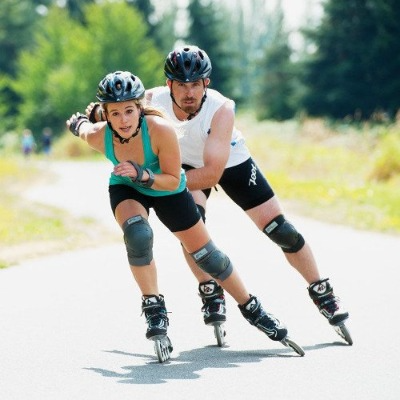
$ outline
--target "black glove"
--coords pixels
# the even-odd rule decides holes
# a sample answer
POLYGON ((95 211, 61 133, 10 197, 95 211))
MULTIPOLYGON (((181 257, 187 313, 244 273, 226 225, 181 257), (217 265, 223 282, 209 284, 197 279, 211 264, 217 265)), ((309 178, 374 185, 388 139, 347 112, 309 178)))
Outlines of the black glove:
POLYGON ((79 128, 81 124, 85 122, 89 122, 88 116, 78 113, 73 117, 72 121, 69 126, 69 130, 76 136, 79 137, 79 128))

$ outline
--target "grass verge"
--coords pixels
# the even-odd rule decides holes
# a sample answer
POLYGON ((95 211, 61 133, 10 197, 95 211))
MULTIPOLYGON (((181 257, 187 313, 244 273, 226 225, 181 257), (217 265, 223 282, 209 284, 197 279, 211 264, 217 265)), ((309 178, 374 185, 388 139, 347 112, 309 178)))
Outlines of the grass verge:
POLYGON ((305 130, 305 126, 292 121, 287 123, 256 122, 247 114, 238 119, 238 126, 246 135, 247 143, 260 168, 264 171, 275 192, 290 209, 298 213, 320 220, 361 229, 393 234, 400 234, 400 178, 398 174, 387 180, 381 181, 370 179, 379 151, 376 135, 369 132, 359 131, 355 132, 349 131, 344 134, 330 132, 320 126, 314 131, 305 130))
MULTIPOLYGON (((302 123, 295 121, 281 123, 257 122, 251 114, 238 115, 237 126, 244 134, 253 156, 287 209, 293 212, 320 220, 361 229, 400 235, 400 142, 397 131, 391 137, 388 145, 387 135, 381 139, 379 133, 371 129, 357 130, 344 128, 334 131, 321 121, 308 120, 302 123), (370 179, 383 173, 386 179, 370 179), (380 142, 386 142, 385 151, 381 151, 380 142)), ((93 220, 73 218, 61 209, 25 201, 19 193, 39 180, 43 171, 39 173, 21 157, 1 156, 0 161, 0 184, 2 188, 0 199, 0 268, 5 268, 26 259, 55 252, 97 245, 100 240, 116 240, 112 235, 93 220)), ((67 159, 71 157, 98 158, 66 134, 55 147, 53 155, 55 159, 67 159)))
POLYGON ((116 239, 107 229, 100 226, 92 219, 74 218, 64 211, 57 208, 43 205, 36 202, 30 202, 23 198, 20 193, 43 178, 43 170, 39 173, 35 168, 33 163, 18 157, 0 157, 0 184, 3 189, 0 199, 0 269, 14 265, 24 260, 57 252, 79 248, 95 246, 100 241, 116 239))

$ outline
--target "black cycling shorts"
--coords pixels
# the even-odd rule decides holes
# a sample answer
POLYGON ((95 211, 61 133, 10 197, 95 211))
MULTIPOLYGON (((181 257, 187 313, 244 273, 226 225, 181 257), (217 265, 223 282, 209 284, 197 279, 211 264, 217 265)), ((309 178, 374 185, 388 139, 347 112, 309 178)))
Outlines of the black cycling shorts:
POLYGON ((176 232, 186 230, 194 226, 200 220, 201 216, 194 201, 192 196, 187 189, 179 193, 170 195, 154 197, 142 194, 130 186, 121 184, 109 185, 109 192, 111 208, 114 214, 117 206, 121 202, 128 199, 134 200, 140 203, 146 210, 149 215, 150 209, 153 208, 157 216, 164 225, 172 232, 176 232))
MULTIPOLYGON (((235 203, 245 211, 262 204, 270 199, 275 195, 273 190, 253 159, 250 157, 249 159, 237 166, 226 168, 218 184, 235 203)), ((203 190, 207 198, 210 196, 211 188, 203 190)), ((183 163, 182 168, 186 170, 194 169, 190 166, 183 163)))

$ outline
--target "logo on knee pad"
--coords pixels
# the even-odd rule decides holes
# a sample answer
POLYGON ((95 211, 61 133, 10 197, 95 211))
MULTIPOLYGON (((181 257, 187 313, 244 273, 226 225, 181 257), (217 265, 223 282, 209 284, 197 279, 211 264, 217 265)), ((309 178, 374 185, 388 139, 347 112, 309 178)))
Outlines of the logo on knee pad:
POLYGON ((128 219, 125 223, 127 224, 125 225, 129 225, 140 221, 141 219, 142 221, 142 217, 139 215, 132 217, 128 219))
POLYGON ((275 221, 274 221, 263 229, 266 234, 270 234, 278 225, 279 224, 275 221))
POLYGON ((204 256, 208 254, 208 250, 206 248, 202 248, 202 249, 198 251, 199 252, 193 254, 193 259, 194 257, 195 261, 197 261, 204 257, 204 256))

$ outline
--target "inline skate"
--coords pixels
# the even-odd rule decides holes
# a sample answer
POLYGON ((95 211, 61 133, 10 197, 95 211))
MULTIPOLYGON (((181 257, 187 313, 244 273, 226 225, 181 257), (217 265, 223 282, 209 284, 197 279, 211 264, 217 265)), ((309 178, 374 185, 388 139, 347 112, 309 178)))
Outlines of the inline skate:
POLYGON ((202 308, 204 321, 205 324, 213 326, 216 339, 219 347, 223 347, 227 341, 225 341, 226 331, 224 325, 226 321, 226 310, 224 292, 222 287, 217 284, 214 280, 210 280, 210 281, 199 283, 199 294, 202 300, 203 304, 202 308))
POLYGON ((150 340, 154 341, 154 349, 160 363, 167 361, 170 357, 170 353, 174 350, 172 344, 167 334, 167 330, 169 323, 163 295, 155 296, 157 295, 147 295, 142 297, 142 311, 145 315, 147 325, 146 338, 150 340))
POLYGON ((349 318, 349 313, 341 308, 340 299, 334 295, 332 287, 329 282, 329 278, 312 283, 308 288, 309 294, 314 303, 318 308, 321 314, 328 319, 330 325, 332 325, 338 335, 344 339, 349 345, 353 345, 353 340, 349 331, 344 322, 349 318))
POLYGON ((255 326, 272 340, 281 342, 284 346, 289 347, 302 357, 305 353, 301 346, 300 346, 289 337, 287 329, 276 317, 269 313, 265 312, 260 302, 256 297, 251 295, 250 299, 244 304, 238 306, 242 314, 250 324, 255 326))

